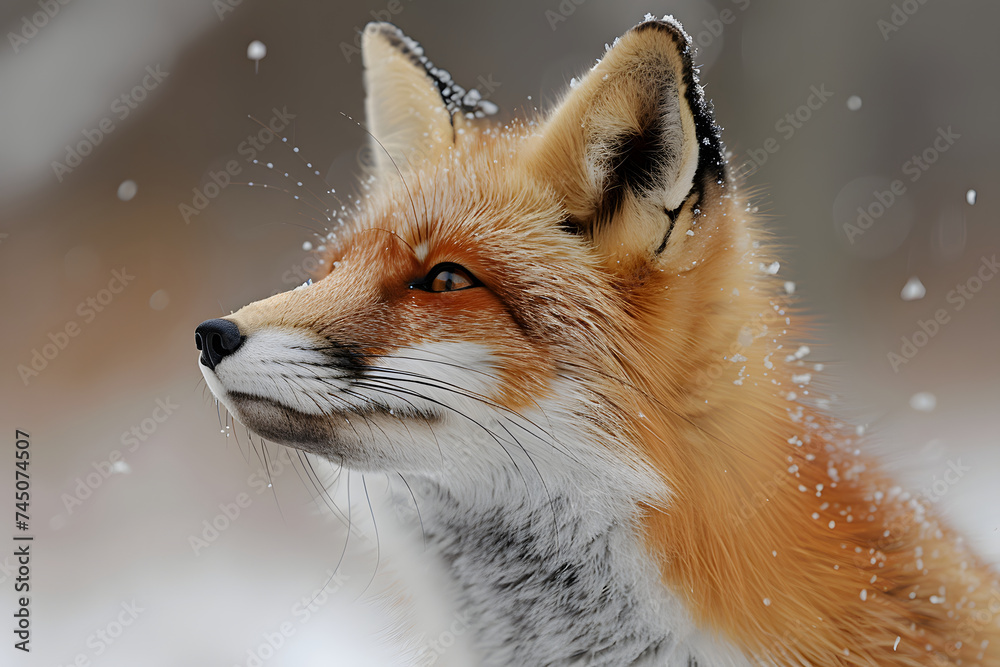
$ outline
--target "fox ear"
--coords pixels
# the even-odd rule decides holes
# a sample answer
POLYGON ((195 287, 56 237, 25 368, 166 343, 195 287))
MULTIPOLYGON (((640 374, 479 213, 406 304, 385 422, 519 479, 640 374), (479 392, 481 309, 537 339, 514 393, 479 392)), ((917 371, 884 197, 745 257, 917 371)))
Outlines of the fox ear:
POLYGON ((362 49, 368 130, 379 144, 373 145, 376 173, 380 175, 410 168, 438 154, 454 143, 454 113, 478 118, 496 111, 496 106, 482 100, 476 90, 467 91, 453 82, 448 72, 435 67, 426 57, 421 46, 392 24, 372 22, 366 26, 362 38, 362 49))
POLYGON ((620 262, 628 255, 632 263, 662 251, 678 215, 690 214, 709 175, 717 188, 725 179, 725 163, 710 104, 706 102, 692 66, 690 40, 675 22, 646 20, 617 40, 601 61, 576 84, 544 124, 528 150, 529 164, 538 177, 549 182, 563 198, 569 229, 585 235, 611 259, 620 262))

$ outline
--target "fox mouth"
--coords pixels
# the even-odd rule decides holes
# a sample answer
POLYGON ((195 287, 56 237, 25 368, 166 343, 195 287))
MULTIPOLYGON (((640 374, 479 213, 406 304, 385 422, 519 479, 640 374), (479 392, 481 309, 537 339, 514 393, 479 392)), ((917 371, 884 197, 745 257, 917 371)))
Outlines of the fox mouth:
POLYGON ((272 399, 241 392, 229 391, 224 402, 243 424, 256 434, 270 441, 312 453, 341 458, 352 458, 363 453, 361 444, 367 437, 380 432, 376 422, 384 419, 401 420, 415 419, 431 426, 440 420, 440 415, 434 412, 414 409, 399 410, 375 404, 368 405, 364 409, 331 411, 320 414, 306 413, 272 399))
POLYGON ((386 419, 401 420, 411 417, 434 422, 438 416, 427 410, 393 408, 375 396, 368 395, 357 385, 364 384, 365 372, 360 355, 346 348, 314 340, 300 332, 277 331, 249 336, 230 321, 217 319, 205 322, 196 330, 196 343, 201 354, 199 365, 210 390, 233 415, 253 432, 268 440, 310 452, 333 456, 342 455, 347 442, 373 438, 386 419))

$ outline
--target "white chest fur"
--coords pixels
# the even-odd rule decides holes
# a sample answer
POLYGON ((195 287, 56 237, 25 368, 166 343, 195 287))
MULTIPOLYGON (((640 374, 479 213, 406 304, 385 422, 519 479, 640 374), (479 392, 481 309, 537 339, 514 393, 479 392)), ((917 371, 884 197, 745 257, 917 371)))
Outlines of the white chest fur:
POLYGON ((432 483, 418 484, 418 500, 424 513, 426 538, 447 566, 459 604, 472 623, 485 666, 578 665, 598 666, 649 665, 712 666, 749 664, 734 649, 698 634, 680 602, 665 589, 639 542, 634 517, 614 515, 574 493, 548 495, 528 482, 517 491, 514 486, 503 503, 470 502, 432 483))

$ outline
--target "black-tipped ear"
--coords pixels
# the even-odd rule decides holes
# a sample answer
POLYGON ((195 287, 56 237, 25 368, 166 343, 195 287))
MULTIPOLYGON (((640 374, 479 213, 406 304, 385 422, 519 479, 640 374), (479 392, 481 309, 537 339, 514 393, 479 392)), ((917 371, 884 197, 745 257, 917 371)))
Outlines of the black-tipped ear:
POLYGON ((405 35, 400 29, 390 23, 368 23, 362 37, 362 51, 365 70, 367 128, 382 146, 373 145, 376 158, 376 170, 379 174, 394 173, 393 160, 400 169, 406 169, 432 158, 454 142, 453 114, 459 113, 467 116, 478 117, 496 112, 496 106, 482 100, 476 90, 467 91, 453 82, 447 71, 437 68, 428 60, 419 44, 405 35))
POLYGON ((666 233, 679 211, 706 178, 725 179, 725 158, 710 106, 705 100, 692 65, 690 40, 677 23, 652 20, 639 24, 614 43, 603 59, 575 85, 544 125, 530 149, 529 162, 539 176, 550 181, 564 199, 570 222, 618 262, 625 254, 634 257, 654 254, 663 244, 666 233))

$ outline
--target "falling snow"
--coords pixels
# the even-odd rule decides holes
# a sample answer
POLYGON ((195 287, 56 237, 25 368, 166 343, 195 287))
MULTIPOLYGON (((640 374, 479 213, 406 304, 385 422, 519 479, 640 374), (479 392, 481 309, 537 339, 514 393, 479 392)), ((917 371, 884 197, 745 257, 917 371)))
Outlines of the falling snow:
POLYGON ((165 289, 161 289, 154 292, 149 299, 149 305, 153 310, 162 311, 169 305, 170 301, 169 293, 165 289))
POLYGON ((129 201, 135 197, 137 193, 137 183, 133 180, 129 179, 122 182, 117 189, 117 197, 122 201, 129 201))
POLYGON ((267 50, 266 45, 262 42, 258 40, 253 40, 248 44, 247 51, 247 58, 254 61, 258 61, 262 59, 266 56, 267 50))
POLYGON ((926 293, 926 288, 917 276, 912 276, 907 282, 901 290, 901 298, 906 301, 910 301, 922 299, 926 293))
POLYGON ((259 63, 267 54, 267 49, 265 44, 258 40, 253 40, 248 44, 246 54, 248 59, 254 61, 255 65, 255 73, 258 71, 259 63))
POLYGON ((790 362, 800 360, 806 356, 810 353, 810 348, 805 345, 799 347, 795 353, 786 357, 786 362, 790 362))
POLYGON ((930 412, 934 410, 936 406, 936 397, 933 393, 927 392, 920 392, 912 396, 909 402, 912 409, 917 411, 926 412, 930 412))

